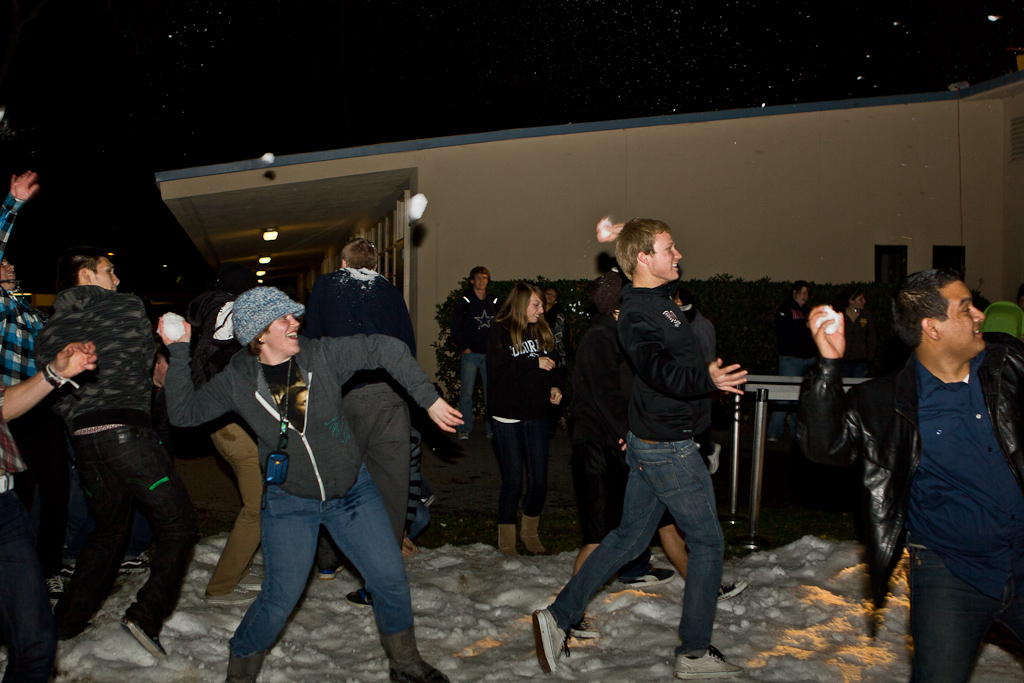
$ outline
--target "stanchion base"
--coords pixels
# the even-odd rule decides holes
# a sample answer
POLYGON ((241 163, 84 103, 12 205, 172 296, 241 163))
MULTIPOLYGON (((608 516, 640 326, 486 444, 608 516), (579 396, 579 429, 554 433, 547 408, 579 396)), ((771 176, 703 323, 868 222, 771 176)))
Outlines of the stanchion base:
POLYGON ((719 520, 722 525, 731 526, 747 525, 749 518, 745 515, 736 514, 736 515, 728 514, 730 515, 720 515, 719 520))
POLYGON ((731 545, 753 550, 762 550, 770 548, 772 546, 770 539, 759 536, 752 536, 747 535, 734 538, 730 543, 731 545))

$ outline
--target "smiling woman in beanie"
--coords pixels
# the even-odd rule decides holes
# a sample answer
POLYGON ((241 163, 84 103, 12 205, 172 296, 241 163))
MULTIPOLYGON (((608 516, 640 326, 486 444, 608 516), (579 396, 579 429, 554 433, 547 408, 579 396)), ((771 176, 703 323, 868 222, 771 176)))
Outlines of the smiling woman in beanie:
POLYGON ((199 390, 195 390, 188 371, 190 327, 180 339, 167 339, 162 320, 158 331, 172 354, 166 381, 170 419, 175 426, 196 426, 234 410, 257 435, 265 483, 261 519, 265 574, 263 588, 231 638, 228 682, 255 681, 267 651, 272 647, 303 592, 314 560, 318 529, 322 523, 366 580, 366 587, 374 596, 373 608, 381 640, 390 662, 390 680, 411 683, 443 683, 449 679, 421 659, 416 643, 409 589, 401 557, 380 495, 361 460, 343 414, 341 386, 357 370, 384 368, 444 431, 452 432, 461 423, 460 414, 441 399, 402 341, 381 335, 308 340, 297 335, 304 308, 274 287, 256 287, 237 297, 233 313, 235 338, 245 349, 234 356, 228 366, 199 390))

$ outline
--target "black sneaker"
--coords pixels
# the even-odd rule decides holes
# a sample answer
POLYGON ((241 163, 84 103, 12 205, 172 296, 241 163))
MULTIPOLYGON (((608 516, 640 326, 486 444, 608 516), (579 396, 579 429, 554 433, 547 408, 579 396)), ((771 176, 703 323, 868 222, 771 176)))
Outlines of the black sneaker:
POLYGON ((601 637, 601 633, 595 629, 588 618, 584 616, 574 625, 569 629, 569 635, 581 640, 592 639, 596 639, 601 637))
POLYGON ((151 567, 151 561, 145 552, 133 557, 126 557, 120 565, 119 573, 135 573, 147 570, 151 567))
POLYGON ((135 622, 126 617, 121 620, 122 627, 136 639, 146 650, 159 659, 165 659, 168 657, 167 653, 159 642, 158 636, 148 634, 135 622))
POLYGON ((73 575, 75 571, 75 563, 68 563, 63 565, 60 571, 60 575, 64 580, 70 579, 73 575))
POLYGON ((60 574, 58 574, 47 578, 46 577, 45 582, 49 595, 51 606, 56 604, 58 600, 64 595, 63 584, 63 580, 60 574))
POLYGON ((669 569, 652 567, 646 574, 634 577, 620 577, 619 582, 634 588, 642 590, 646 588, 664 584, 672 580, 675 576, 675 572, 669 569))
POLYGON ((373 606, 372 594, 366 591, 365 588, 360 588, 359 590, 348 593, 346 597, 349 602, 354 604, 368 606, 373 606))

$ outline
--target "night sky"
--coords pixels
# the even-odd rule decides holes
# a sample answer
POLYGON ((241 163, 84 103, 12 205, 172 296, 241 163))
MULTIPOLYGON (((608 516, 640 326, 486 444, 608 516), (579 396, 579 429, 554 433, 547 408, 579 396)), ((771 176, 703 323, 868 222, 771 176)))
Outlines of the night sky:
POLYGON ((0 24, 0 49, 14 48, 0 83, 0 101, 7 106, 0 151, 0 174, 31 167, 43 175, 44 193, 24 210, 7 251, 27 289, 51 291, 56 256, 67 246, 88 242, 113 250, 123 289, 159 299, 187 300, 208 283, 211 274, 160 200, 152 172, 259 157, 267 151, 280 155, 385 142, 513 128, 935 91, 961 79, 975 84, 1014 71, 1014 47, 1024 48, 1024 1, 825 3, 818 1, 676 2, 533 0, 529 2, 438 2, 323 0, 307 2, 215 0, 45 0, 12 41, 11 7, 28 17, 40 0, 0 0, 7 14, 0 24))

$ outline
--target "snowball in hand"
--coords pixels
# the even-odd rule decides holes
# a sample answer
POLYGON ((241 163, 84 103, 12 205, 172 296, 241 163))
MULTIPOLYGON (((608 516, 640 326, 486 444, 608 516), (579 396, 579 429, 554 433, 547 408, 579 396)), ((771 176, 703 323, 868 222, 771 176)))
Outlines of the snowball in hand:
POLYGON ((428 201, 424 194, 420 193, 411 198, 409 204, 409 220, 411 224, 419 220, 422 216, 427 205, 428 201))
POLYGON ((820 328, 824 324, 828 323, 824 330, 827 335, 832 335, 838 330, 839 324, 842 318, 842 314, 838 313, 830 306, 825 305, 824 310, 825 314, 817 320, 816 329, 820 328))
POLYGON ((609 216, 605 216, 597 225, 597 238, 599 242, 610 242, 615 240, 621 231, 624 224, 620 223, 613 225, 609 216))
POLYGON ((169 339, 173 341, 179 340, 185 334, 184 323, 184 318, 176 313, 168 312, 162 316, 164 334, 169 339))

